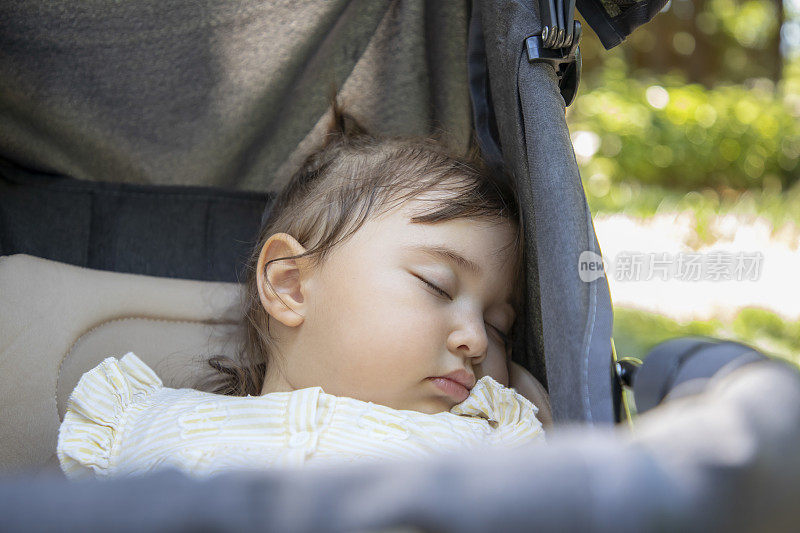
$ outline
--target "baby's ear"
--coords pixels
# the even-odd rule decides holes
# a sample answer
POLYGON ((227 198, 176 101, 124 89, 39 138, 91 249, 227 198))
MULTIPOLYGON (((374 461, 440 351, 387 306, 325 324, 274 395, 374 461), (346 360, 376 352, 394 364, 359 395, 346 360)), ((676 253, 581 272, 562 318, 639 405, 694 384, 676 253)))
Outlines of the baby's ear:
POLYGON ((275 233, 262 246, 257 265, 257 285, 260 300, 265 310, 273 317, 285 325, 291 327, 299 326, 305 318, 306 302, 303 284, 307 277, 307 261, 303 258, 291 258, 306 252, 305 248, 293 237, 286 233, 275 233))

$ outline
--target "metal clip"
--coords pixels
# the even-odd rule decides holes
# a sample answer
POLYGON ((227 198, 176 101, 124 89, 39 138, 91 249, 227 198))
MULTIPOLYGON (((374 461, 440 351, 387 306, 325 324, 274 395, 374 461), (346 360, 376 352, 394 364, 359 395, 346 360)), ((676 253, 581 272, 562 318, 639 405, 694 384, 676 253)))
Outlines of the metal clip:
POLYGON ((573 102, 576 95, 580 79, 581 67, 581 58, 579 45, 581 36, 581 23, 573 20, 572 32, 566 32, 555 27, 551 28, 545 26, 541 35, 537 34, 526 38, 525 43, 529 62, 545 62, 553 66, 558 78, 559 89, 567 107, 573 102), (571 44, 556 48, 548 47, 546 43, 563 43, 570 42, 571 44))
POLYGON ((632 405, 632 390, 636 372, 642 364, 641 360, 632 357, 618 358, 613 338, 610 339, 611 348, 612 398, 613 396, 615 418, 616 422, 621 422, 626 421, 629 427, 633 429, 633 421, 632 412, 634 408, 632 405))

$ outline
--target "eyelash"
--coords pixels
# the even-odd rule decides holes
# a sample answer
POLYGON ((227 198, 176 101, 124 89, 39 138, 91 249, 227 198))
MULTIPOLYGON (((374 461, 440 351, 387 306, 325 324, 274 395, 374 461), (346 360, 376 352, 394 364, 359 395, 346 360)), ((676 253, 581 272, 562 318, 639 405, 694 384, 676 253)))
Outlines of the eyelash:
MULTIPOLYGON (((442 296, 447 298, 452 301, 452 297, 445 291, 436 285, 421 277, 417 276, 420 281, 421 281, 433 290, 442 296)), ((493 325, 489 324, 489 325, 496 333, 500 338, 504 346, 508 346, 509 342, 509 337, 493 325)))
POLYGON ((452 300, 452 297, 445 291, 436 285, 423 278, 418 276, 418 280, 419 279, 428 286, 440 295, 452 300))

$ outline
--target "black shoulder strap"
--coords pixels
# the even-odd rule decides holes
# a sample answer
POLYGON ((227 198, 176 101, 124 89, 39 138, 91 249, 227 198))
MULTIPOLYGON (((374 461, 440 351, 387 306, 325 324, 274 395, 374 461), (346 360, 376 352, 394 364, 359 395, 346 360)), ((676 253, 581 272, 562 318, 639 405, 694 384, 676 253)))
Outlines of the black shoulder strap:
POLYGON ((257 236, 262 212, 271 198, 269 194, 200 187, 154 186, 84 181, 27 170, 0 159, 0 252, 4 255, 23 253, 89 268, 149 275, 210 281, 243 281, 243 266, 257 236))

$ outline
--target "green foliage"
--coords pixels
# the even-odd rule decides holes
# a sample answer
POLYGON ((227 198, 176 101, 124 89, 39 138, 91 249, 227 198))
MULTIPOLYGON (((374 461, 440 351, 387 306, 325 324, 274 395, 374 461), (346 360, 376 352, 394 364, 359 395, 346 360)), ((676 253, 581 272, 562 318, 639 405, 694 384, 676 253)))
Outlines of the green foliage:
POLYGON ((763 309, 753 308, 746 308, 739 311, 732 321, 724 322, 718 319, 682 323, 660 315, 634 309, 615 307, 613 335, 618 356, 644 358, 653 347, 663 341, 677 337, 697 335, 733 340, 752 345, 768 355, 778 357, 800 365, 800 322, 786 321, 774 313, 763 309))
POLYGON ((672 190, 712 189, 720 192, 726 189, 785 188, 800 179, 800 110, 794 108, 795 101, 784 98, 769 86, 725 86, 709 89, 697 84, 683 85, 677 80, 664 79, 660 85, 627 78, 624 70, 607 70, 600 86, 579 96, 568 115, 573 138, 583 132, 596 136, 595 146, 576 147, 584 179, 657 184, 672 190))
POLYGON ((586 87, 597 88, 596 79, 613 66, 608 63, 621 59, 633 78, 639 79, 675 76, 692 83, 700 83, 712 89, 718 85, 744 83, 748 80, 763 78, 776 82, 782 79, 783 57, 780 50, 788 54, 797 47, 796 29, 792 27, 800 18, 800 13, 796 13, 796 0, 781 4, 780 0, 673 0, 650 22, 640 27, 623 43, 609 52, 605 51, 592 31, 584 31, 581 47, 584 60, 584 76, 586 87))
MULTIPOLYGON (((619 212, 643 218, 662 212, 691 212, 695 220, 697 246, 715 241, 713 219, 724 214, 767 218, 777 233, 789 225, 800 229, 800 51, 797 40, 781 42, 781 25, 800 24, 797 2, 784 4, 771 0, 673 0, 668 10, 634 32, 624 44, 606 52, 591 31, 586 30, 582 41, 583 77, 578 97, 567 116, 588 200, 593 213, 619 212)), ((703 335, 746 342, 769 354, 800 364, 800 323, 785 320, 770 311, 746 307, 730 320, 717 319, 682 323, 660 315, 637 310, 614 307, 614 338, 619 356, 643 357, 659 342, 679 336, 703 335)))
POLYGON ((750 343, 761 348, 767 352, 800 363, 800 322, 786 322, 773 313, 766 310, 755 308, 744 308, 737 314, 730 327, 733 338, 746 339, 750 343))
POLYGON ((779 4, 773 1, 753 0, 738 1, 734 0, 711 0, 708 4, 709 9, 700 15, 715 17, 720 23, 721 29, 741 46, 749 48, 763 48, 767 43, 770 37, 777 31, 778 11, 779 4))
POLYGON ((722 323, 717 320, 691 322, 687 324, 682 324, 664 316, 643 311, 619 307, 614 307, 614 319, 613 336, 618 357, 635 357, 643 360, 651 349, 658 344, 666 340, 677 337, 694 335, 711 336, 722 327, 722 323))
POLYGON ((581 46, 583 57, 583 77, 578 99, 568 111, 568 119, 573 136, 586 133, 584 150, 576 149, 584 179, 596 185, 593 194, 598 197, 617 183, 639 183, 681 192, 709 189, 723 196, 728 189, 781 191, 800 180, 800 57, 795 27, 800 23, 797 2, 783 4, 774 0, 673 0, 665 10, 611 51, 605 51, 592 31, 585 31, 581 46), (786 37, 781 43, 781 26, 786 37))
POLYGON ((698 245, 711 244, 718 239, 711 229, 711 223, 716 217, 731 214, 745 221, 763 218, 773 227, 773 234, 782 231, 800 228, 800 182, 796 182, 791 188, 782 191, 778 189, 765 189, 761 191, 736 191, 728 189, 721 194, 712 189, 685 192, 671 190, 658 185, 643 185, 636 182, 608 183, 605 179, 595 177, 584 181, 584 187, 590 209, 594 215, 620 213, 639 218, 646 218, 662 213, 691 212, 694 216, 698 245))

